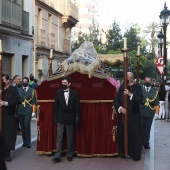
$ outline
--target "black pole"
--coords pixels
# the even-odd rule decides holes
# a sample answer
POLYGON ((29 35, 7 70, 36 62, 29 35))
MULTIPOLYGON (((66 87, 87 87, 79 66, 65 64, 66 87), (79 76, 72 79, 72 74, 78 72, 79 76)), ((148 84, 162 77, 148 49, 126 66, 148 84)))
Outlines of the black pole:
POLYGON ((162 56, 162 43, 160 43, 160 56, 162 56))
POLYGON ((163 26, 164 36, 164 67, 163 71, 164 69, 164 75, 163 73, 164 76, 164 80, 166 84, 167 76, 167 56, 166 43, 166 25, 164 22, 163 26))

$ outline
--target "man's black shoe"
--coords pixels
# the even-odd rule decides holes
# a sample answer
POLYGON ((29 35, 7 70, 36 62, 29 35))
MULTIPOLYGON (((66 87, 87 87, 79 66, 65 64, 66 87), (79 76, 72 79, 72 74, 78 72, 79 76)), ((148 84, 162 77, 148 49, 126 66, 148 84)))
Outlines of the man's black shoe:
POLYGON ((22 147, 26 147, 27 145, 28 144, 23 144, 22 147))
POLYGON ((27 148, 31 148, 31 145, 27 145, 27 148))
POLYGON ((61 160, 60 158, 53 157, 55 158, 52 158, 52 160, 54 163, 58 163, 62 161, 61 160))
POLYGON ((150 149, 150 146, 149 145, 145 145, 144 148, 146 149, 150 149))
POLYGON ((133 158, 133 161, 140 161, 140 158, 133 158))
POLYGON ((11 157, 9 156, 5 156, 5 160, 9 162, 11 161, 11 157))
POLYGON ((69 161, 72 161, 72 157, 67 157, 68 162, 69 161))

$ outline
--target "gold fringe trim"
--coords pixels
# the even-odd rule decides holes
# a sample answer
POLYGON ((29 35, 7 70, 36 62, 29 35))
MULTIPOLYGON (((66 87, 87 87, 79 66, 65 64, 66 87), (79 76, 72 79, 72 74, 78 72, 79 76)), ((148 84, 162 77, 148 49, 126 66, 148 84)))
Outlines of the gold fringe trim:
POLYGON ((110 157, 119 155, 117 154, 119 153, 114 153, 112 154, 97 154, 87 155, 81 154, 77 154, 77 156, 82 157, 107 157, 105 156, 110 157))
MULTIPOLYGON (((77 156, 82 157, 88 157, 86 158, 91 157, 107 157, 105 156, 110 157, 119 155, 118 154, 118 153, 115 153, 111 154, 95 154, 89 155, 81 154, 77 154, 77 156)), ((48 155, 54 153, 52 152, 56 152, 56 150, 53 150, 48 152, 40 151, 36 151, 36 153, 40 155, 40 154, 44 154, 48 155)), ((78 151, 74 152, 77 153, 77 152, 78 151)))
POLYGON ((112 112, 112 119, 113 121, 116 115, 117 117, 117 113, 116 110, 114 106, 112 106, 113 111, 112 112))
POLYGON ((114 143, 115 142, 117 134, 117 126, 113 126, 112 132, 113 138, 114 143))
MULTIPOLYGON (((80 100, 81 103, 113 103, 113 100, 80 100)), ((42 103, 45 102, 43 103, 48 102, 55 102, 55 100, 39 100, 36 102, 41 103, 42 103)))
POLYGON ((48 152, 42 151, 36 151, 36 153, 40 155, 41 154, 53 154, 51 153, 56 152, 56 150, 53 150, 48 152))

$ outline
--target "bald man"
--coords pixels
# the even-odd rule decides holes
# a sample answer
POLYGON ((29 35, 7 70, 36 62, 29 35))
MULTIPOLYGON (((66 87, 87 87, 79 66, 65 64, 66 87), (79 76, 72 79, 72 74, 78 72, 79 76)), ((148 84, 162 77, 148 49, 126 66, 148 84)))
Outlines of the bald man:
POLYGON ((140 126, 140 116, 139 105, 143 98, 142 89, 140 85, 134 84, 134 76, 132 72, 127 72, 127 90, 126 88, 125 90, 123 85, 121 85, 116 96, 114 100, 114 106, 118 114, 118 151, 121 158, 125 158, 127 157, 124 153, 124 114, 127 114, 128 119, 128 157, 132 157, 133 161, 139 161, 141 158, 141 138, 140 131, 141 133, 140 126), (124 109, 123 97, 125 94, 127 97, 127 111, 125 107, 124 109))

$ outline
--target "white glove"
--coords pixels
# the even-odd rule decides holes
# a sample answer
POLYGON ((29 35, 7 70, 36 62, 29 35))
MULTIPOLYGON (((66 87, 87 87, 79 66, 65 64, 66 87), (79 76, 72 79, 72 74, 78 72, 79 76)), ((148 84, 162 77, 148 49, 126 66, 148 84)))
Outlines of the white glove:
POLYGON ((32 117, 36 117, 34 116, 36 115, 33 111, 32 116, 32 117))

